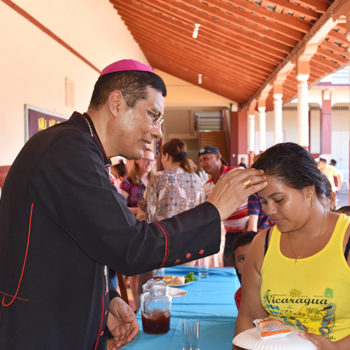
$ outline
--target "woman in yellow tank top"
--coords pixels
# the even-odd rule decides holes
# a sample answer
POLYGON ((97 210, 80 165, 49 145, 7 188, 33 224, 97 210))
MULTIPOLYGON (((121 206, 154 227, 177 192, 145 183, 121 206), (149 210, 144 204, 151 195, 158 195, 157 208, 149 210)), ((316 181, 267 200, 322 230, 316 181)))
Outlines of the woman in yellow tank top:
POLYGON ((350 259, 349 254, 350 218, 344 214, 339 215, 322 206, 324 186, 320 172, 313 158, 305 149, 294 143, 280 143, 265 151, 253 165, 254 168, 263 169, 268 181, 267 187, 258 193, 262 201, 263 209, 276 225, 270 230, 261 231, 256 237, 250 247, 243 271, 242 296, 235 332, 237 334, 252 327, 254 319, 271 316, 280 318, 284 323, 300 329, 301 335, 310 340, 316 345, 318 350, 350 350, 350 259))

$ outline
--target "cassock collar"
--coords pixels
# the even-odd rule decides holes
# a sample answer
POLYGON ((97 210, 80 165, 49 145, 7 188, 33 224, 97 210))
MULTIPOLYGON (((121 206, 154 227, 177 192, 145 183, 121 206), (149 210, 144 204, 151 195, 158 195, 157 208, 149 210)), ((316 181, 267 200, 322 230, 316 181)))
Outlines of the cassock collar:
POLYGON ((91 136, 95 138, 99 145, 101 149, 104 156, 105 167, 109 167, 111 165, 111 161, 106 154, 106 153, 98 135, 92 120, 91 120, 90 116, 86 113, 85 112, 82 116, 86 122, 89 128, 91 136))

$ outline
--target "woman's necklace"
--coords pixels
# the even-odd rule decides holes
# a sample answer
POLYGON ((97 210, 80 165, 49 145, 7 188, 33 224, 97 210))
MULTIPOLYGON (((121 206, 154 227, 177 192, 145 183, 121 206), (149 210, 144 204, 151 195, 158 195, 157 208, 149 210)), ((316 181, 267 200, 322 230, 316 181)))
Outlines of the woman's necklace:
MULTIPOLYGON (((294 249, 292 243, 290 236, 291 235, 287 233, 288 240, 290 248, 294 258, 295 265, 302 256, 302 254, 300 255, 296 254, 294 249)), ((316 237, 320 235, 322 231, 323 227, 324 220, 325 216, 325 210, 323 207, 323 213, 321 223, 319 227, 319 231, 316 237)))

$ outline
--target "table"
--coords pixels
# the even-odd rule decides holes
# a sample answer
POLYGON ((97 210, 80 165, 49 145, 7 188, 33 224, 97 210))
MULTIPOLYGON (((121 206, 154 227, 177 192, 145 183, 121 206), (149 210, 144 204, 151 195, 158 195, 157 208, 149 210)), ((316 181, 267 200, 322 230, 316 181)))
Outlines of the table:
MULTIPOLYGON (((200 279, 182 288, 188 291, 186 295, 182 297, 173 298, 171 316, 170 329, 168 333, 161 335, 152 335, 144 333, 142 329, 140 310, 137 316, 140 327, 140 332, 133 342, 122 348, 124 349, 152 350, 156 349, 177 350, 182 349, 182 319, 187 318, 197 318, 200 322, 200 350, 211 350, 215 349, 226 350, 231 350, 236 318, 238 313, 234 299, 234 294, 240 285, 238 278, 234 269, 230 268, 209 268, 209 278, 200 279)), ((166 275, 185 275, 191 271, 195 272, 197 278, 197 267, 190 267, 180 266, 166 269, 166 275)))

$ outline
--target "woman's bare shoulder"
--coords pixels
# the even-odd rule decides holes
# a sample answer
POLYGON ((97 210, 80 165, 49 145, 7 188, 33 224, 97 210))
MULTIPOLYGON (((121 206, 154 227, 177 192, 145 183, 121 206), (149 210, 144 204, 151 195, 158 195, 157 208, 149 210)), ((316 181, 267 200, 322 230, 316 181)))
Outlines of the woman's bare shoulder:
MULTIPOLYGON (((270 228, 268 228, 261 231, 255 236, 249 249, 249 254, 256 269, 260 272, 261 268, 265 253, 265 244, 267 232, 268 232, 270 228)), ((270 233, 269 238, 270 240, 271 235, 270 233)), ((269 239, 268 242, 269 244, 269 239)))

